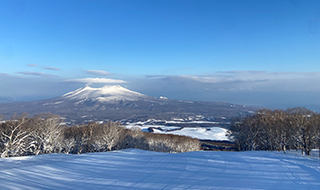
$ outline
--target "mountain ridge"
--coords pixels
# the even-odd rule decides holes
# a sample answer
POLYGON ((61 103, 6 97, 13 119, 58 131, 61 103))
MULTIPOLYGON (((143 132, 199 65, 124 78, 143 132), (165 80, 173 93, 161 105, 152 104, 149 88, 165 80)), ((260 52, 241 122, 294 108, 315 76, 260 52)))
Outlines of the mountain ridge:
POLYGON ((0 113, 7 118, 11 117, 15 113, 28 113, 33 116, 40 113, 49 113, 58 114, 63 117, 69 122, 73 123, 77 123, 95 121, 115 121, 128 122, 145 121, 150 119, 167 120, 179 119, 186 121, 196 120, 213 121, 230 121, 232 117, 244 116, 255 110, 255 107, 246 106, 220 102, 211 102, 189 101, 174 100, 165 98, 157 98, 153 97, 129 90, 118 85, 114 86, 105 86, 101 88, 95 88, 88 86, 74 90, 58 97, 44 100, 27 102, 21 102, 0 104, 0 113))

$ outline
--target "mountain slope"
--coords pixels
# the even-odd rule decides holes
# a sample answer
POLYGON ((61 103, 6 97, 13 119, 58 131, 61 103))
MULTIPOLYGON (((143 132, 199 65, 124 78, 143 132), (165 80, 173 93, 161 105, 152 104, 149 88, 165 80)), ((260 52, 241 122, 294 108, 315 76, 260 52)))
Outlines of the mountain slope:
POLYGON ((46 100, 27 102, 23 102, 4 104, 0 104, 0 114, 10 118, 13 113, 21 113, 25 112, 32 115, 47 112, 58 114, 73 122, 78 123, 86 121, 99 121, 104 120, 121 121, 144 121, 150 119, 155 119, 172 120, 178 118, 184 120, 215 120, 213 121, 227 120, 232 117, 245 115, 257 108, 220 102, 209 102, 187 101, 172 100, 164 98, 156 98, 141 94, 137 92, 131 91, 120 86, 107 86, 100 88, 94 88, 87 86, 68 93, 62 96, 46 100))

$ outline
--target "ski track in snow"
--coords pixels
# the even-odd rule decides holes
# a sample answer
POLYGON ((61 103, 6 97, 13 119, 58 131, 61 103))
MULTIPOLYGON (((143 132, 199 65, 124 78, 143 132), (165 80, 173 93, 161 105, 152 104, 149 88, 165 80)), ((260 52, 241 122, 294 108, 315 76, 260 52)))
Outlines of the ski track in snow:
POLYGON ((77 155, 55 154, 25 157, 5 158, 0 159, 0 179, 1 189, 113 189, 135 189, 139 190, 156 189, 222 189, 242 190, 265 189, 320 189, 320 163, 319 159, 303 157, 290 154, 271 152, 208 152, 204 151, 175 154, 151 152, 133 149, 124 150, 102 153, 94 153, 77 155))

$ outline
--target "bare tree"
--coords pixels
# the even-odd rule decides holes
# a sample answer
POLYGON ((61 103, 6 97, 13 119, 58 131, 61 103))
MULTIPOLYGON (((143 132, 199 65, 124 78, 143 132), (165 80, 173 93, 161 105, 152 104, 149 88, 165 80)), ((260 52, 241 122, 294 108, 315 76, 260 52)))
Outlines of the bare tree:
POLYGON ((307 108, 292 108, 294 109, 280 110, 274 110, 274 111, 266 109, 260 110, 254 115, 246 117, 242 119, 235 120, 232 125, 229 132, 230 136, 236 143, 237 150, 281 150, 285 152, 289 148, 301 149, 303 154, 310 155, 312 148, 319 147, 320 143, 320 139, 316 134, 319 134, 320 116, 316 113, 306 109, 307 108), (317 140, 319 144, 317 145, 317 140))

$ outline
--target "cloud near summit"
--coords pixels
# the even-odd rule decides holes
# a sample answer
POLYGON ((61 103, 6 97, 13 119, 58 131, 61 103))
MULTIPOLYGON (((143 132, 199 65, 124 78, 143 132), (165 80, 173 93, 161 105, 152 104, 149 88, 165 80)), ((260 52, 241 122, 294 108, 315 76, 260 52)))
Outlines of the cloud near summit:
POLYGON ((71 79, 66 81, 69 82, 77 82, 81 83, 98 84, 120 84, 127 83, 127 81, 117 79, 101 78, 83 78, 79 79, 71 79))

